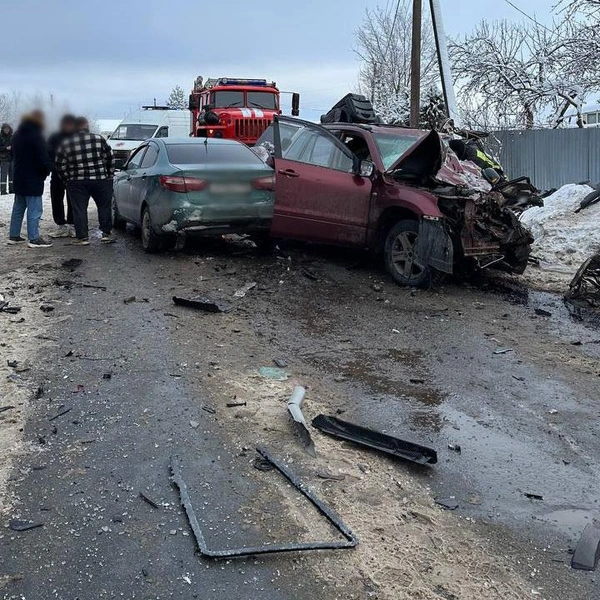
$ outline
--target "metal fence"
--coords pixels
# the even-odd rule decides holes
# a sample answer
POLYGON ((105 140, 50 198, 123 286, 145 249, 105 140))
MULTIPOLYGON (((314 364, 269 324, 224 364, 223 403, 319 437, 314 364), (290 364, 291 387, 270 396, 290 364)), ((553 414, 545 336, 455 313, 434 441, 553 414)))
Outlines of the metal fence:
POLYGON ((529 176, 535 186, 543 190, 560 187, 565 184, 589 180, 594 183, 600 182, 600 128, 575 129, 498 131, 488 138, 489 148, 500 161, 507 175, 512 178, 524 175, 529 176))

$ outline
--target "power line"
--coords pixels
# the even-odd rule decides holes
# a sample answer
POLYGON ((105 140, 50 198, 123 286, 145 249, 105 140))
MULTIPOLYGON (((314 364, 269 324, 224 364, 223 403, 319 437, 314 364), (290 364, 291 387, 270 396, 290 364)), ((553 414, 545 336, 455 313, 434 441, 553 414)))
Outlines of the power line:
POLYGON ((386 49, 383 56, 383 61, 387 60, 387 56, 391 43, 393 37, 394 31, 398 17, 400 6, 402 0, 397 0, 396 8, 392 25, 390 32, 386 49))
POLYGON ((544 25, 540 23, 533 17, 528 14, 509 0, 505 0, 506 3, 537 25, 544 28, 545 29, 550 32, 552 32, 549 28, 544 25))

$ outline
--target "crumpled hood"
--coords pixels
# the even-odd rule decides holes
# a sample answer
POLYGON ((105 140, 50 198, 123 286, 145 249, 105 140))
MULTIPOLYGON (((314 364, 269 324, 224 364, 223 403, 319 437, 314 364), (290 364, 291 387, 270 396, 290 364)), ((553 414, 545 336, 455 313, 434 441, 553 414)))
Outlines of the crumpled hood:
POLYGON ((445 143, 437 131, 433 130, 419 140, 389 168, 389 172, 396 172, 407 178, 419 180, 423 183, 432 180, 438 183, 451 185, 477 192, 489 192, 492 188, 491 184, 481 175, 481 168, 469 161, 460 161, 456 155, 445 143))

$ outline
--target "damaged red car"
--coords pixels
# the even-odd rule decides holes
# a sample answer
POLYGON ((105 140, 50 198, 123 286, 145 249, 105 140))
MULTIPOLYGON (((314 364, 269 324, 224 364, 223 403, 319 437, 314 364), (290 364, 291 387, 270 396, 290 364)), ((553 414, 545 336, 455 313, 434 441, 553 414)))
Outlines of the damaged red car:
POLYGON ((533 238, 507 205, 507 199, 484 178, 479 168, 471 162, 459 160, 438 133, 386 125, 338 123, 321 125, 280 116, 258 142, 271 147, 276 175, 276 198, 271 233, 274 238, 294 239, 368 249, 383 255, 387 270, 399 284, 420 287, 428 287, 438 272, 452 274, 462 263, 478 269, 492 267, 514 273, 522 273, 526 268, 533 238))

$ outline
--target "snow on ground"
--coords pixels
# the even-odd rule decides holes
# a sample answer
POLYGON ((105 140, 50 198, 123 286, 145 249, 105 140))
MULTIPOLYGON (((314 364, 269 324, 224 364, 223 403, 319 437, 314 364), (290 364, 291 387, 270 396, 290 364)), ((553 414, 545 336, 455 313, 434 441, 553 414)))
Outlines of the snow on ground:
POLYGON ((535 240, 531 254, 540 259, 542 269, 573 275, 587 258, 600 250, 600 236, 599 232, 600 214, 600 203, 592 205, 578 213, 574 213, 582 199, 593 190, 589 186, 572 184, 564 186, 544 200, 544 207, 531 208, 523 213, 521 220, 532 232, 535 240))

